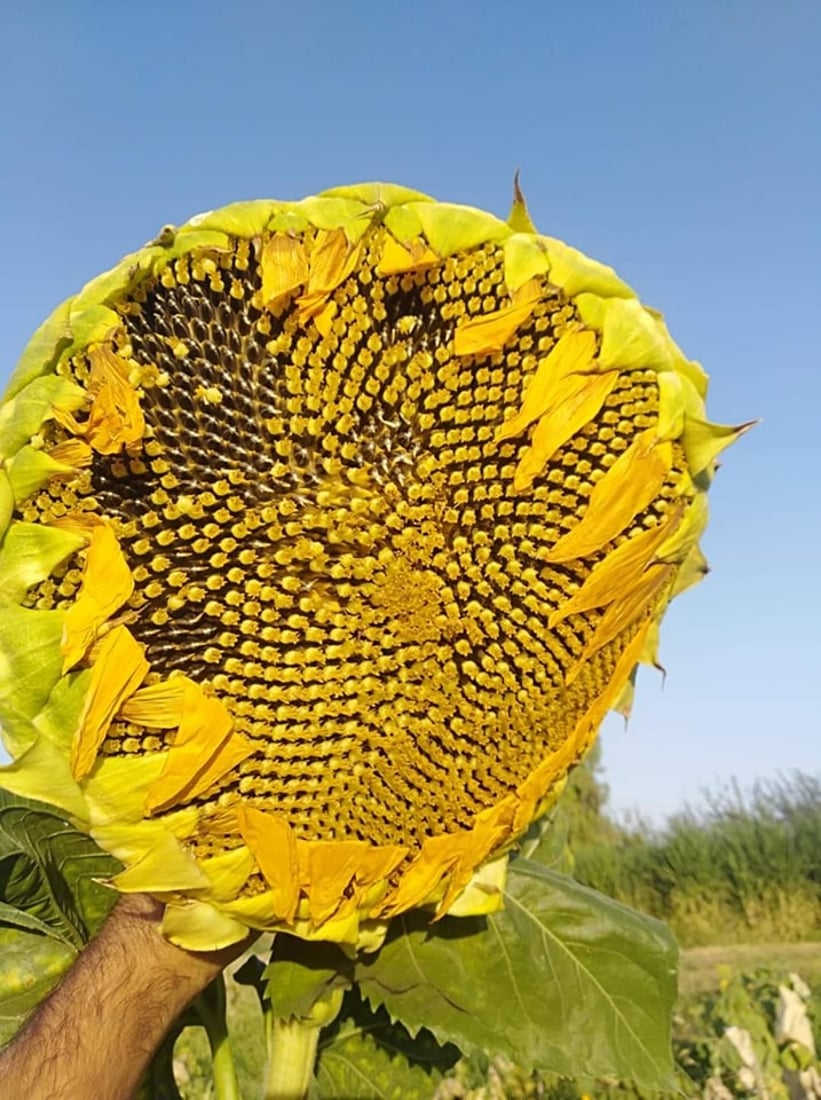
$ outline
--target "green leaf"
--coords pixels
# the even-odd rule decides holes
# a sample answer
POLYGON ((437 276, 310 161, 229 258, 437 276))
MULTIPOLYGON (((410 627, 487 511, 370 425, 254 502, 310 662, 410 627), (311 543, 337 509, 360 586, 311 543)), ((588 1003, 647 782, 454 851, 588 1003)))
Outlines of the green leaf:
POLYGON ((353 963, 335 944, 322 942, 310 943, 286 934, 278 934, 274 940, 270 962, 261 975, 268 983, 264 995, 271 1002, 276 1018, 308 1017, 314 1004, 334 989, 350 986, 353 976, 353 963))
POLYGON ((571 874, 573 859, 569 846, 569 829, 567 817, 555 812, 534 821, 522 838, 519 849, 521 857, 562 874, 571 874))
POLYGON ((426 1028, 414 1037, 401 1025, 392 1023, 385 1008, 372 1009, 355 989, 346 995, 339 1023, 324 1031, 320 1042, 317 1074, 311 1094, 312 1100, 337 1100, 341 1097, 353 1100, 429 1100, 444 1075, 459 1059, 461 1053, 452 1045, 440 1046, 426 1028))
POLYGON ((311 1094, 312 1100, 338 1100, 341 1096, 348 1100, 430 1100, 442 1075, 436 1070, 429 1072, 420 1066, 410 1064, 400 1052, 391 1053, 388 1048, 377 1043, 373 1037, 350 1025, 337 1035, 330 1045, 322 1051, 317 1076, 311 1094))
POLYGON ((19 1029, 30 1012, 43 1000, 75 958, 76 951, 49 937, 35 935, 19 929, 0 925, 0 956, 2 963, 0 970, 0 1046, 9 1041, 19 1029))
POLYGON ((484 918, 446 918, 432 926, 423 914, 412 913, 396 919, 381 952, 358 963, 356 976, 370 1003, 381 1003, 411 1030, 427 1025, 440 1041, 451 1040, 466 1051, 478 1049, 504 1054, 520 1066, 570 1076, 617 1077, 657 1089, 673 1088, 670 1024, 676 989, 676 947, 667 927, 548 869, 521 858, 512 864, 503 912, 484 918))
POLYGON ((99 927, 116 899, 116 894, 94 881, 97 877, 108 877, 120 867, 88 837, 69 826, 59 814, 0 790, 0 958, 0 1043, 11 1037, 31 1010, 39 1003, 99 927))
POLYGON ((177 1087, 174 1075, 174 1045, 183 1029, 178 1019, 154 1056, 138 1089, 135 1100, 182 1100, 182 1095, 177 1087))

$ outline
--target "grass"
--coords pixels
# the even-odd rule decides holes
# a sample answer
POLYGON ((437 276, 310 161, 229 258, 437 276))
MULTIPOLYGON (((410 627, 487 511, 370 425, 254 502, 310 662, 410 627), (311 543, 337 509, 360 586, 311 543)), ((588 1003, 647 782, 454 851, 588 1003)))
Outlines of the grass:
POLYGON ((739 942, 796 942, 821 936, 821 780, 800 773, 789 778, 759 784, 746 796, 735 785, 708 797, 704 809, 688 809, 673 818, 661 832, 645 826, 623 831, 617 843, 590 842, 575 850, 575 874, 582 882, 669 923, 684 946, 727 944, 739 942))
POLYGON ((686 949, 681 954, 679 978, 679 994, 685 997, 718 991, 727 972, 752 971, 761 967, 778 974, 797 972, 821 996, 821 951, 817 942, 784 944, 738 944, 718 946, 705 946, 686 949))

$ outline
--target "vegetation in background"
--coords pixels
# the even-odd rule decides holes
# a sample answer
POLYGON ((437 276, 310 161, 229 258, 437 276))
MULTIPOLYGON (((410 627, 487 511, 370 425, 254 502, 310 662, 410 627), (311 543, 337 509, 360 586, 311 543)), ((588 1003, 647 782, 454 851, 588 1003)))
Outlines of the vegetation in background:
POLYGON ((682 945, 784 942, 821 938, 821 780, 803 773, 759 783, 747 795, 736 786, 707 795, 702 809, 689 808, 672 818, 661 831, 641 823, 628 829, 616 827, 605 817, 579 814, 578 805, 594 806, 595 800, 584 788, 596 782, 596 773, 579 769, 581 786, 570 830, 575 828, 577 843, 570 835, 575 876, 585 884, 667 922, 682 945))

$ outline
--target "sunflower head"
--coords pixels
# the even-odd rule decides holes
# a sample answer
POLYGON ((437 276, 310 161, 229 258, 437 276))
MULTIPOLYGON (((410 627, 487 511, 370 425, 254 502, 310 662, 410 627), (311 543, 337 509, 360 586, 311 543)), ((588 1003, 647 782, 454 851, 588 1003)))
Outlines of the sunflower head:
POLYGON ((703 411, 707 377, 674 345, 659 314, 645 307, 611 269, 534 230, 519 193, 509 222, 391 185, 360 185, 301 200, 239 203, 171 228, 60 306, 26 348, 0 411, 0 720, 13 762, 1 771, 3 786, 58 805, 126 866, 113 882, 121 891, 148 891, 166 901, 165 931, 175 941, 194 948, 232 943, 253 927, 362 945, 393 915, 423 904, 441 913, 487 912, 499 904, 505 852, 559 791, 567 772, 587 750, 607 709, 625 705, 638 661, 654 662, 658 621, 671 598, 706 571, 698 545, 717 454, 744 429, 709 424, 703 411))

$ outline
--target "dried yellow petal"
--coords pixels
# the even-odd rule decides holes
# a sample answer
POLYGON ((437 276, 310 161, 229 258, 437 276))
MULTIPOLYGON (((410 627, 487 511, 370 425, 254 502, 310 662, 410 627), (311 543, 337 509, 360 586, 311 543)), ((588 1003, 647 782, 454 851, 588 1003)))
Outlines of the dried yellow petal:
POLYGON ((255 809, 245 804, 240 804, 237 810, 237 820, 242 838, 254 856, 272 892, 272 916, 283 921, 293 921, 299 900, 299 871, 296 840, 292 829, 284 817, 255 809))
MULTIPOLYGON (((83 657, 94 640, 100 628, 122 605, 130 596, 134 587, 133 577, 114 533, 108 524, 97 521, 92 527, 81 589, 77 600, 68 610, 64 625, 62 646, 64 673, 74 667, 83 657)), ((82 531, 88 529, 83 522, 58 521, 58 525, 68 529, 82 531)))
POLYGON ((654 429, 649 429, 636 437, 632 444, 616 461, 594 488, 581 521, 555 544, 546 557, 546 561, 561 562, 591 555, 617 537, 640 512, 644 511, 659 492, 672 467, 673 457, 671 443, 658 443, 654 429))
POLYGON ((497 442, 519 434, 535 421, 562 406, 578 386, 584 386, 596 378, 578 377, 588 371, 596 353, 596 340, 593 332, 581 330, 566 333, 561 337, 545 358, 541 360, 532 379, 525 391, 521 407, 511 419, 505 421, 496 434, 497 442))
POLYGON ((401 245, 392 235, 386 235, 381 255, 376 267, 377 273, 381 276, 395 275, 416 271, 424 270, 441 262, 440 257, 420 238, 414 238, 401 245))
POLYGON ((305 249, 299 238, 287 233, 275 233, 264 243, 261 254, 262 296, 264 303, 269 306, 284 296, 295 292, 308 281, 308 261, 305 249))
POLYGON ((116 626, 105 636, 96 649, 90 684, 79 726, 72 742, 70 764, 74 779, 81 779, 91 771, 99 749, 114 716, 123 701, 137 689, 149 670, 142 648, 124 626, 116 626))
POLYGON ((518 289, 514 302, 495 311, 475 317, 457 327, 454 337, 454 353, 458 356, 474 355, 479 357, 503 349, 519 327, 531 317, 540 296, 538 281, 534 280, 518 289))
POLYGON ((251 743, 240 735, 231 735, 232 719, 221 700, 205 695, 199 685, 185 678, 179 728, 173 739, 162 773, 149 791, 145 804, 146 814, 168 808, 184 800, 193 798, 207 790, 219 779, 249 755, 252 750, 251 743))

